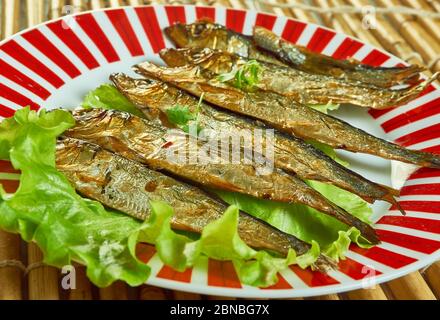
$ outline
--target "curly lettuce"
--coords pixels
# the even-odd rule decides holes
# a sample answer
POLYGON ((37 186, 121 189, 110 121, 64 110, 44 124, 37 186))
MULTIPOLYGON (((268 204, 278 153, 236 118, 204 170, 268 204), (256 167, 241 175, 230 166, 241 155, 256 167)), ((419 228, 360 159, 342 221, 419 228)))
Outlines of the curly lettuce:
MULTIPOLYGON (((352 242, 362 247, 370 247, 369 243, 360 236, 360 231, 353 227, 349 227, 334 218, 303 205, 281 203, 268 200, 257 199, 253 197, 237 193, 217 190, 212 190, 229 205, 236 205, 239 209, 265 221, 283 231, 294 235, 300 239, 309 243, 316 241, 318 250, 337 260, 345 258, 344 254, 352 242)), ((332 185, 315 181, 306 181, 309 185, 330 200, 365 222, 371 224, 370 218, 372 214, 372 210, 366 201, 354 194, 332 185)), ((333 147, 314 141, 306 141, 321 150, 334 160, 347 167, 348 163, 340 159, 333 147)), ((310 106, 324 113, 337 109, 340 105, 326 104, 328 105, 310 106)), ((109 99, 107 109, 117 108, 118 104, 114 103, 109 99)), ((107 95, 103 90, 95 91, 94 96, 107 95)), ((108 96, 117 94, 113 89, 109 89, 108 96)), ((100 108, 99 104, 91 107, 100 108)), ((120 97, 124 96, 119 92, 120 97)))
POLYGON ((78 194, 63 174, 57 171, 55 158, 56 138, 75 124, 70 112, 59 110, 37 113, 26 107, 16 112, 14 117, 3 121, 0 125, 0 157, 11 161, 14 168, 21 171, 20 184, 15 194, 6 194, 0 187, 0 228, 10 232, 19 233, 25 241, 34 241, 44 253, 44 262, 50 265, 61 267, 75 261, 85 264, 87 271, 87 275, 94 284, 101 287, 107 286, 117 280, 122 280, 133 286, 141 285, 149 278, 150 268, 137 259, 135 250, 138 242, 147 242, 155 245, 159 256, 164 263, 180 271, 192 266, 202 255, 215 259, 232 261, 237 267, 238 274, 243 283, 256 286, 268 286, 277 282, 277 272, 296 262, 304 268, 314 263, 320 253, 316 243, 307 254, 297 257, 293 249, 286 258, 276 258, 265 252, 252 249, 239 238, 237 229, 239 213, 237 206, 231 206, 220 219, 207 225, 200 236, 193 239, 173 231, 170 222, 174 212, 170 206, 163 202, 151 202, 151 216, 147 221, 143 222, 116 211, 106 209, 98 202, 83 198, 78 194))

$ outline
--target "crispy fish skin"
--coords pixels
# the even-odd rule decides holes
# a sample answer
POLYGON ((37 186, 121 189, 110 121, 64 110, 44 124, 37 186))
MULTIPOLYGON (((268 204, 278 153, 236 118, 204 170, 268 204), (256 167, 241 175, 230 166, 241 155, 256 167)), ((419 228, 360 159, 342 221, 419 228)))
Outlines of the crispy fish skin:
POLYGON ((93 109, 74 111, 76 126, 64 133, 66 136, 87 141, 99 145, 107 150, 114 152, 126 158, 145 164, 154 170, 160 170, 208 187, 238 192, 261 198, 290 203, 301 203, 333 217, 346 224, 358 228, 364 237, 375 245, 379 241, 374 229, 370 226, 329 201, 318 192, 311 188, 296 176, 290 176, 280 170, 275 169, 273 173, 262 175, 256 174, 256 165, 236 164, 227 161, 212 163, 216 155, 211 154, 208 164, 180 162, 169 160, 169 148, 181 149, 182 147, 187 150, 188 139, 175 139, 175 135, 167 136, 167 129, 161 126, 123 112, 93 109))
MULTIPOLYGON (((270 91, 291 97, 301 103, 308 105, 321 105, 331 103, 336 104, 349 103, 364 107, 370 107, 374 109, 384 109, 401 105, 416 97, 433 81, 437 78, 438 74, 427 80, 415 86, 395 90, 368 85, 358 81, 349 81, 325 75, 308 73, 296 69, 264 62, 260 62, 260 69, 258 81, 255 86, 260 89, 270 91)), ((231 73, 246 64, 249 60, 238 55, 222 51, 205 48, 206 49, 165 49, 160 52, 161 57, 169 67, 178 67, 186 65, 198 65, 217 74, 231 73)))
POLYGON ((217 80, 217 75, 199 66, 188 66, 173 68, 161 67, 149 62, 144 62, 135 67, 136 71, 149 77, 153 77, 172 84, 194 95, 199 96, 203 93, 206 101, 225 109, 260 120, 279 130, 303 139, 312 139, 336 148, 375 155, 388 159, 411 163, 425 167, 440 168, 440 157, 431 153, 408 149, 376 137, 339 119, 322 113, 297 102, 291 98, 274 93, 258 90, 251 92, 245 92, 217 80))
POLYGON ((272 32, 262 27, 256 26, 253 33, 253 38, 257 46, 273 54, 282 61, 294 67, 307 72, 332 76, 345 79, 358 81, 374 85, 380 87, 388 88, 398 84, 411 84, 419 82, 420 74, 425 68, 416 65, 412 65, 407 67, 375 67, 366 65, 354 60, 338 60, 326 55, 313 52, 304 47, 299 46, 282 39, 272 32))
POLYGON ((165 32, 169 38, 173 41, 176 46, 183 48, 210 48, 235 53, 241 55, 241 56, 277 64, 283 65, 284 63, 272 56, 259 50, 253 43, 252 38, 225 28, 224 26, 205 20, 201 20, 191 24, 185 24, 177 23, 164 29, 165 32))
MULTIPOLYGON (((96 145, 75 139, 66 138, 58 142, 56 155, 57 167, 69 180, 78 192, 89 198, 96 200, 108 207, 121 211, 143 221, 151 215, 149 201, 164 201, 174 208, 175 213, 171 221, 172 229, 201 233, 205 226, 221 217, 226 208, 225 204, 211 197, 201 190, 195 187, 178 181, 161 173, 149 169, 140 164, 107 151, 96 145)), ((240 211, 238 230, 240 237, 249 245, 255 248, 272 250, 285 256, 292 247, 299 255, 309 251, 310 245, 291 235, 282 232, 264 222, 240 211)))
MULTIPOLYGON (((171 107, 175 105, 187 106, 192 113, 199 109, 199 122, 202 128, 212 130, 217 136, 223 132, 239 132, 243 130, 251 133, 255 129, 265 129, 266 127, 260 122, 215 108, 205 103, 200 104, 197 98, 169 84, 154 79, 134 79, 122 74, 113 74, 110 78, 117 88, 148 117, 159 111, 155 116, 160 118, 171 107)), ((383 200, 395 203, 393 196, 398 195, 398 191, 374 183, 351 171, 339 164, 319 150, 300 139, 277 132, 275 132, 273 144, 274 148, 275 166, 290 173, 296 174, 303 179, 316 180, 332 184, 352 192, 368 201, 383 200)), ((262 145, 261 149, 266 148, 266 140, 264 135, 260 141, 262 145)), ((253 140, 252 144, 258 142, 253 140)), ((255 151, 256 147, 252 145, 255 151)))
POLYGON ((261 27, 255 27, 253 37, 246 36, 228 29, 221 25, 202 20, 191 24, 176 24, 165 29, 166 34, 178 47, 197 48, 208 48, 226 51, 237 54, 243 57, 281 65, 288 65, 307 72, 321 74, 369 83, 381 87, 390 87, 397 84, 412 84, 419 82, 419 73, 425 69, 417 66, 386 68, 366 66, 351 60, 337 60, 331 57, 314 53, 302 47, 294 45, 281 39, 270 31, 261 27))

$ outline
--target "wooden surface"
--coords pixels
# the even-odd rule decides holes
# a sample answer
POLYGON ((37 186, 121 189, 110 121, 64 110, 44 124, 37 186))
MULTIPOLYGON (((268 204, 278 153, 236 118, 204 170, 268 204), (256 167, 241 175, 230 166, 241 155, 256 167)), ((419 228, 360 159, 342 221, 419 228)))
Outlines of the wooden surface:
MULTIPOLYGON (((149 286, 130 288, 123 283, 117 283, 108 288, 98 289, 88 281, 83 267, 76 268, 76 290, 65 290, 61 288, 61 271, 41 264, 42 254, 35 245, 25 245, 17 236, 0 231, 0 261, 12 261, 8 266, 0 267, 0 299, 192 299, 196 300, 203 299, 216 300, 222 297, 209 296, 166 290, 149 286)), ((355 14, 317 14, 313 12, 265 5, 259 5, 257 1, 221 0, 219 1, 170 1, 166 3, 188 3, 216 5, 238 8, 250 8, 291 17, 323 25, 356 37, 375 46, 381 47, 409 62, 428 66, 430 71, 440 71, 440 20, 421 18, 398 14, 380 15, 376 16, 377 28, 369 30, 362 28, 362 17, 355 14)), ((7 37, 25 28, 62 15, 67 13, 65 5, 71 5, 76 12, 113 6, 151 4, 151 1, 133 0, 22 0, 0 0, 0 39, 7 37)), ((368 299, 440 299, 440 261, 430 267, 368 290, 358 290, 337 295, 336 294, 313 298, 319 300, 368 299)), ((382 6, 403 5, 413 8, 440 12, 440 2, 427 0, 311 0, 303 2, 325 8, 343 5, 363 6, 375 3, 382 6)), ((288 3, 289 0, 277 0, 281 3, 288 3)), ((158 0, 153 3, 164 3, 158 0)))

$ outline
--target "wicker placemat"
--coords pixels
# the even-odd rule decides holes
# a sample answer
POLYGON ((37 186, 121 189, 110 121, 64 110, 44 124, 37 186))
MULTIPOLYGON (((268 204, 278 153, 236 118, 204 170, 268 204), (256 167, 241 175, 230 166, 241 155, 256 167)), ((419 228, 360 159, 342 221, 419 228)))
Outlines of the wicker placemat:
MULTIPOLYGON (((220 0, 218 1, 165 1, 169 4, 186 3, 223 6, 237 8, 250 8, 295 18, 323 25, 356 37, 375 46, 380 47, 414 64, 425 65, 432 71, 440 71, 440 19, 428 17, 424 14, 412 15, 406 13, 414 11, 402 10, 401 6, 414 9, 419 13, 440 14, 440 6, 438 0, 315 0, 303 1, 275 0, 255 0, 251 1, 233 0, 220 0), (362 27, 365 17, 354 10, 373 4, 387 9, 393 8, 397 14, 376 15, 376 28, 366 29, 362 27), (331 13, 325 12, 321 9, 331 9, 331 13)), ((0 299, 211 299, 221 299, 221 297, 210 296, 174 291, 148 286, 130 288, 123 283, 117 283, 108 288, 100 289, 93 286, 86 277, 84 267, 78 266, 76 274, 77 290, 64 291, 60 287, 61 271, 41 264, 42 254, 34 244, 27 245, 17 236, 0 231, 0 299)), ((165 3, 163 1, 117 0, 0 0, 0 39, 10 36, 22 29, 65 14, 70 10, 81 11, 113 6, 165 3)), ((440 299, 440 261, 429 267, 371 289, 353 291, 348 293, 328 295, 310 299, 338 300, 344 299, 440 299)))

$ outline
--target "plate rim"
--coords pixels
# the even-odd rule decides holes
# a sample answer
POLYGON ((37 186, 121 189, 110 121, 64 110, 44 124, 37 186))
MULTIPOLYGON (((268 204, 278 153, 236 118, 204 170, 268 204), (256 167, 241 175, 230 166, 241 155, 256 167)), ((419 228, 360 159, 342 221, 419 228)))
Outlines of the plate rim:
MULTIPOLYGON (((195 283, 186 283, 157 277, 157 274, 151 274, 146 284, 152 285, 167 289, 190 292, 199 294, 214 295, 228 297, 251 298, 285 298, 308 297, 345 292, 364 288, 363 283, 363 279, 358 280, 352 279, 346 282, 331 285, 303 288, 277 289, 263 289, 244 285, 240 288, 215 287, 207 284, 195 283)), ((282 15, 260 11, 255 9, 234 8, 230 7, 186 4, 180 4, 176 5, 168 4, 152 4, 134 6, 130 5, 117 7, 93 9, 72 14, 45 21, 20 31, 0 41, 0 46, 27 32, 46 25, 50 23, 91 13, 118 10, 123 10, 129 8, 141 8, 145 7, 160 8, 171 7, 208 8, 212 8, 216 11, 220 9, 239 11, 254 15, 261 14, 288 20, 298 21, 307 25, 315 26, 358 41, 364 45, 367 45, 391 57, 406 65, 410 64, 395 55, 381 48, 377 47, 354 36, 345 34, 325 26, 282 15)), ((373 277, 368 278, 369 284, 373 286, 396 279, 430 265, 440 260, 440 248, 431 254, 427 254, 416 261, 405 266, 373 277)), ((440 90, 440 85, 435 82, 432 84, 435 90, 440 90)), ((384 133, 387 138, 388 133, 384 133)))

